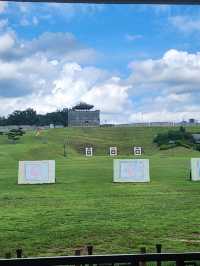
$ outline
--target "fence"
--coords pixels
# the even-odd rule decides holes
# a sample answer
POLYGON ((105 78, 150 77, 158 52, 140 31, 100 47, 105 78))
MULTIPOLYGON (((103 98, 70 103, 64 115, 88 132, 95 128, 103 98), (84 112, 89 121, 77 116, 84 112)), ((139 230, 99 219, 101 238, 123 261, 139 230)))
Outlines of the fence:
MULTIPOLYGON (((129 254, 107 255, 92 255, 93 251, 93 246, 87 246, 87 251, 88 255, 80 256, 81 252, 80 249, 75 251, 75 256, 48 257, 26 258, 22 258, 23 254, 21 249, 16 250, 17 258, 12 258, 0 259, 0 266, 42 266, 71 265, 80 266, 85 265, 94 266, 92 265, 98 266, 103 265, 116 266, 120 265, 127 266, 143 266, 154 265, 159 266, 163 265, 190 266, 195 266, 200 265, 200 252, 186 253, 161 253, 161 245, 156 245, 157 253, 146 253, 146 248, 141 248, 141 253, 135 254, 129 254)), ((10 253, 5 256, 9 257, 10 253)))
POLYGON ((68 265, 77 265, 75 266, 84 265, 101 265, 99 264, 107 265, 111 265, 120 264, 133 266, 146 265, 147 262, 156 262, 155 265, 160 266, 162 262, 175 262, 175 266, 198 265, 196 261, 200 261, 200 253, 159 253, 161 254, 155 253, 150 253, 148 254, 135 254, 103 255, 72 256, 52 257, 48 257, 28 258, 6 259, 0 259, 0 265, 3 266, 45 266, 68 265))

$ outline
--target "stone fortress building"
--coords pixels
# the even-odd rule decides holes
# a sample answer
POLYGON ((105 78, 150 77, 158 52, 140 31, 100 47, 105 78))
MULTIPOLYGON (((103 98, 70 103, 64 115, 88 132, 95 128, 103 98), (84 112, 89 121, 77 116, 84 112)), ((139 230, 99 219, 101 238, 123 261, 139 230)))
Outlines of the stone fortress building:
POLYGON ((91 126, 99 126, 100 124, 100 110, 93 110, 94 106, 83 102, 80 102, 80 103, 74 106, 70 109, 68 109, 68 125, 69 127, 78 126, 84 126, 82 127, 91 126))

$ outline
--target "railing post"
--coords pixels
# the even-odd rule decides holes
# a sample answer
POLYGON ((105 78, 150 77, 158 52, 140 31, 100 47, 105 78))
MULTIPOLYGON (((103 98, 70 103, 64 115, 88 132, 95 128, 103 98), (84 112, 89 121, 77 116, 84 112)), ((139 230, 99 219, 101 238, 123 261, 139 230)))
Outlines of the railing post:
POLYGON ((17 248, 16 253, 17 258, 22 258, 22 249, 18 249, 17 248))
POLYGON ((88 245, 87 248, 88 255, 92 255, 93 253, 93 246, 92 245, 88 245))
MULTIPOLYGON (((92 255, 93 253, 93 246, 92 245, 88 245, 87 248, 88 255, 92 255)), ((92 266, 94 264, 89 264, 89 266, 92 266)))
MULTIPOLYGON (((75 256, 80 256, 81 254, 81 249, 77 249, 76 251, 75 249, 75 256)), ((75 266, 80 266, 80 264, 76 264, 75 266)))
MULTIPOLYGON (((162 249, 162 245, 160 244, 156 244, 156 251, 157 253, 161 253, 162 249)), ((157 266, 161 266, 161 262, 159 259, 157 262, 157 266)))
MULTIPOLYGON (((146 247, 141 247, 140 252, 141 254, 145 254, 146 252, 146 247)), ((146 266, 146 261, 142 261, 138 264, 141 266, 146 266)))

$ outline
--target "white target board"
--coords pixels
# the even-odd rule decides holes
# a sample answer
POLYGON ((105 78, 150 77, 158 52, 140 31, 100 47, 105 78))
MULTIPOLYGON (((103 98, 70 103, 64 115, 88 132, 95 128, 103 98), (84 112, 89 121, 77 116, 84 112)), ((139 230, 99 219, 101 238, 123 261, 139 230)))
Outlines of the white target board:
POLYGON ((142 155, 142 147, 134 147, 134 155, 138 156, 142 155))
POLYGON ((93 156, 93 148, 91 147, 86 147, 85 150, 85 154, 88 158, 89 157, 93 156))
POLYGON ((149 160, 147 159, 120 159, 118 160, 114 160, 114 166, 113 181, 116 182, 150 182, 149 165, 149 160))
POLYGON ((200 158, 191 158, 191 180, 194 181, 200 181, 200 158))
POLYGON ((55 183, 55 161, 53 160, 46 160, 42 161, 19 161, 18 178, 18 184, 42 184, 55 183))
POLYGON ((110 147, 110 156, 117 156, 117 147, 110 147))

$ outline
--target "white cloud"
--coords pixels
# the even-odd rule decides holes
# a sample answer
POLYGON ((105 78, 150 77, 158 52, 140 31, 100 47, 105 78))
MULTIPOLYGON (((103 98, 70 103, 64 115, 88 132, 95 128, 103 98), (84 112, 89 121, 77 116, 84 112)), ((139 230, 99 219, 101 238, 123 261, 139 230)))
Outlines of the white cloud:
POLYGON ((25 3, 21 2, 20 2, 18 3, 17 4, 17 5, 21 13, 25 13, 23 14, 29 13, 32 7, 32 4, 31 3, 23 2, 25 3))
POLYGON ((57 14, 57 15, 61 16, 66 20, 70 20, 75 17, 75 15, 79 14, 79 15, 83 14, 87 14, 88 16, 92 16, 96 14, 98 12, 102 12, 100 11, 104 10, 104 5, 88 4, 64 4, 54 3, 50 3, 45 6, 44 5, 44 10, 45 10, 49 13, 57 14))
POLYGON ((115 117, 115 121, 119 121, 124 119, 121 114, 124 109, 130 110, 131 104, 128 98, 129 85, 124 85, 122 80, 118 77, 114 77, 108 72, 98 68, 89 66, 84 66, 77 61, 83 61, 90 62, 90 48, 82 47, 71 33, 62 34, 60 33, 55 34, 49 33, 44 34, 30 42, 26 42, 19 39, 11 33, 7 32, 0 36, 0 52, 1 56, 0 65, 0 114, 7 114, 16 109, 22 109, 31 107, 42 113, 56 110, 58 108, 69 107, 81 100, 94 104, 97 108, 101 109, 107 118, 115 117))
POLYGON ((173 5, 168 5, 160 4, 162 5, 156 4, 151 4, 147 5, 143 4, 145 5, 130 5, 130 8, 134 10, 134 12, 136 11, 142 13, 140 12, 145 13, 145 17, 149 11, 152 15, 152 13, 158 16, 168 15, 168 17, 171 13, 171 11, 174 7, 171 6, 173 5))
POLYGON ((82 98, 83 101, 94 103, 99 109, 101 109, 103 105, 104 112, 109 113, 119 113, 119 114, 125 111, 126 109, 129 110, 131 109, 131 101, 130 103, 128 92, 129 86, 123 84, 123 83, 119 77, 113 77, 108 80, 104 80, 103 84, 99 84, 95 86, 85 94, 82 98))
POLYGON ((8 19, 3 19, 1 20, 0 21, 0 32, 2 29, 3 31, 6 26, 7 28, 8 23, 8 19))
POLYGON ((160 4, 162 5, 158 5, 154 4, 156 5, 152 5, 150 6, 154 9, 155 13, 159 14, 160 15, 162 13, 167 13, 165 12, 169 13, 171 12, 171 10, 172 6, 170 5, 160 4))
MULTIPOLYGON (((8 10, 10 15, 13 16, 16 25, 28 27, 36 26, 40 23, 47 22, 52 25, 55 24, 55 20, 61 20, 65 23, 67 23, 81 15, 86 15, 90 17, 95 16, 95 14, 100 12, 104 9, 104 5, 82 4, 78 4, 62 3, 64 4, 56 3, 43 3, 41 6, 34 3, 23 2, 25 3, 16 3, 13 5, 8 4, 8 10)), ((0 3, 0 13, 4 11, 7 5, 0 3)))
POLYGON ((21 26, 29 26, 31 24, 29 20, 25 17, 22 17, 20 23, 21 26))
POLYGON ((30 56, 23 57, 19 60, 7 61, 0 61, 0 111, 5 114, 9 113, 15 109, 23 109, 29 107, 35 108, 38 112, 47 112, 52 111, 58 108, 69 107, 81 100, 93 104, 102 111, 102 121, 115 122, 123 123, 137 121, 160 121, 173 120, 179 121, 191 117, 200 118, 199 104, 198 101, 200 94, 199 83, 200 85, 200 53, 190 54, 184 51, 170 50, 164 54, 162 58, 154 60, 150 59, 131 63, 130 67, 133 72, 127 80, 114 76, 106 71, 94 67, 84 66, 74 61, 63 60, 59 58, 52 60, 48 52, 35 53, 30 56), (1 88, 6 88, 5 91, 1 88))
POLYGON ((155 59, 149 59, 131 62, 129 66, 131 73, 127 79, 121 78, 120 75, 115 75, 105 70, 92 66, 97 54, 95 50, 82 44, 70 33, 44 33, 37 38, 29 41, 21 40, 10 30, 6 32, 4 28, 4 33, 0 32, 0 114, 7 114, 17 109, 22 109, 31 107, 42 113, 56 110, 58 108, 69 107, 81 100, 93 104, 102 111, 101 121, 127 123, 125 122, 144 121, 180 120, 183 118, 200 118, 199 104, 198 100, 200 96, 200 53, 189 53, 185 51, 171 50, 167 51, 161 58, 155 59))
POLYGON ((138 34, 134 35, 132 34, 126 34, 125 36, 126 40, 131 41, 133 41, 143 38, 143 36, 138 34))
POLYGON ((192 54, 187 53, 189 52, 173 50, 170 50, 165 53, 161 59, 155 60, 150 59, 142 61, 136 62, 132 62, 129 67, 133 70, 133 74, 130 77, 130 81, 136 83, 141 83, 148 86, 153 83, 157 83, 158 84, 163 83, 167 85, 169 90, 176 88, 178 93, 178 88, 183 87, 188 87, 189 91, 191 86, 193 89, 197 89, 200 81, 200 53, 192 54))
POLYGON ((10 33, 6 33, 2 35, 0 35, 0 53, 3 53, 13 48, 15 42, 14 38, 15 37, 10 34, 10 33))
POLYGON ((8 5, 7 2, 0 2, 0 13, 6 12, 5 11, 8 5))
POLYGON ((53 87, 52 91, 54 102, 59 106, 60 103, 63 106, 70 106, 77 102, 81 100, 81 99, 96 83, 100 82, 106 78, 107 74, 100 70, 96 68, 92 67, 82 67, 78 64, 74 62, 70 63, 67 63, 62 66, 62 68, 57 77, 53 82, 53 87))
MULTIPOLYGON (((198 99, 200 95, 200 86, 199 88, 200 80, 200 53, 191 54, 185 51, 169 50, 164 54, 162 58, 154 60, 150 59, 131 63, 129 68, 133 71, 128 80, 128 83, 132 85, 134 89, 132 92, 133 97, 137 97, 139 101, 136 109, 143 113, 143 119, 156 121, 167 120, 179 120, 185 117, 189 118, 193 116, 200 119, 200 111, 197 107, 199 106, 198 99)), ((132 118, 135 117, 133 113, 132 118)))
POLYGON ((169 18, 170 23, 176 28, 180 31, 185 33, 189 33, 197 31, 200 31, 200 19, 198 17, 196 18, 191 17, 187 16, 173 16, 169 18))
POLYGON ((42 34, 37 38, 33 39, 29 41, 22 40, 18 40, 14 33, 11 30, 6 33, 0 35, 0 39, 2 39, 0 46, 1 47, 0 52, 0 56, 2 60, 20 60, 20 58, 30 57, 33 55, 42 55, 52 59, 52 60, 57 59, 61 59, 67 61, 76 61, 79 63, 88 63, 94 62, 98 55, 94 49, 87 47, 79 42, 78 41, 73 34, 67 32, 65 33, 58 33, 60 32, 54 33, 46 32, 42 34))
POLYGON ((114 121, 124 121, 124 117, 122 113, 125 109, 130 111, 131 104, 128 98, 128 87, 122 84, 120 78, 117 77, 109 78, 107 73, 102 70, 92 67, 82 67, 78 64, 74 62, 62 64, 61 61, 57 64, 52 63, 45 60, 42 63, 42 58, 32 58, 24 60, 19 66, 2 66, 7 70, 0 78, 0 85, 3 78, 8 78, 10 72, 10 76, 15 77, 15 87, 20 79, 22 84, 28 86, 27 91, 19 92, 19 86, 16 87, 20 95, 13 97, 13 92, 11 92, 11 96, 8 102, 8 96, 0 99, 1 112, 8 113, 10 112, 10 108, 15 109, 23 109, 29 107, 31 107, 42 113, 56 110, 58 108, 69 107, 81 100, 94 104, 96 108, 102 110, 104 114, 103 117, 108 119, 115 118, 114 121), (38 64, 40 65, 40 69, 37 68, 38 64))
POLYGON ((39 24, 39 20, 36 16, 30 17, 25 15, 23 16, 22 16, 20 21, 20 25, 25 27, 32 26, 37 26, 39 24))
POLYGON ((39 24, 39 19, 35 16, 32 18, 32 22, 34 26, 35 24, 35 26, 39 24))

